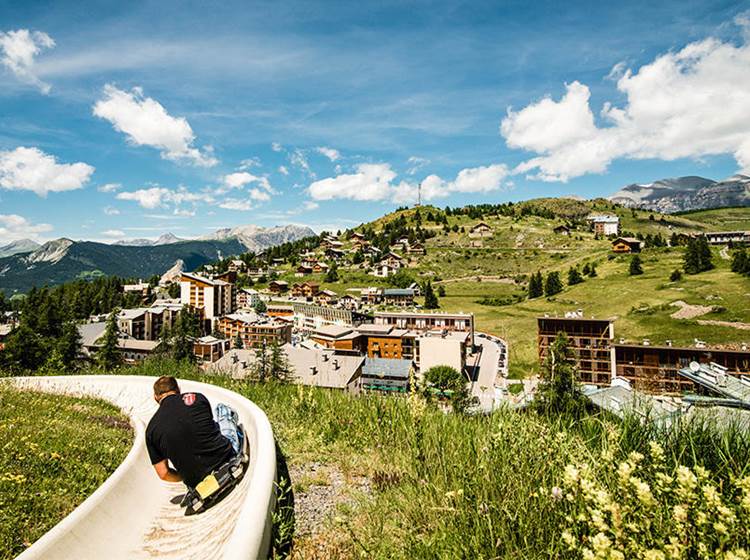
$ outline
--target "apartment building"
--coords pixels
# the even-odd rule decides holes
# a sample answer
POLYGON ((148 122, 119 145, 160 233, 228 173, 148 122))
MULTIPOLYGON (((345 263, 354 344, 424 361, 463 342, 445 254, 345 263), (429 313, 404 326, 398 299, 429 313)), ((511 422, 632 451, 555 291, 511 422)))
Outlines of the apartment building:
POLYGON ((231 313, 235 310, 234 284, 218 278, 212 279, 190 273, 182 273, 180 281, 181 291, 180 303, 194 309, 199 313, 206 324, 204 328, 210 330, 216 321, 224 315, 231 313))
POLYGON ((270 343, 274 341, 281 345, 291 342, 292 326, 288 321, 256 314, 252 312, 229 314, 220 318, 218 324, 219 331, 234 344, 238 337, 242 342, 244 348, 254 348, 264 343, 270 343))
POLYGON ((374 321, 375 325, 389 325, 393 327, 421 332, 446 330, 451 331, 468 332, 470 335, 468 344, 474 346, 474 315, 463 313, 424 313, 403 311, 405 312, 374 312, 374 321))
POLYGON ((546 360, 550 347, 559 333, 563 332, 567 335, 570 349, 575 359, 578 370, 578 378, 581 383, 605 386, 610 385, 614 372, 615 359, 613 346, 614 332, 613 320, 605 319, 584 318, 582 313, 572 313, 563 318, 546 316, 537 318, 538 330, 538 355, 540 364, 546 360))

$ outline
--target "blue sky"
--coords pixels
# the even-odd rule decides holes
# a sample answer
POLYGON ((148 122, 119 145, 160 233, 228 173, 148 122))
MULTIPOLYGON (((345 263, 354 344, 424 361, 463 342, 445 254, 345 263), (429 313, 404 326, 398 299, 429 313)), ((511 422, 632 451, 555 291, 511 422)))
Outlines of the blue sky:
POLYGON ((143 2, 134 7, 122 2, 26 2, 0 2, 0 242, 23 237, 111 240, 156 236, 169 230, 179 236, 199 236, 219 227, 305 223, 318 230, 351 226, 413 201, 420 183, 424 198, 440 206, 571 194, 588 197, 610 194, 625 184, 691 174, 719 179, 750 168, 750 28, 746 5, 734 2, 550 3, 322 2, 143 2))

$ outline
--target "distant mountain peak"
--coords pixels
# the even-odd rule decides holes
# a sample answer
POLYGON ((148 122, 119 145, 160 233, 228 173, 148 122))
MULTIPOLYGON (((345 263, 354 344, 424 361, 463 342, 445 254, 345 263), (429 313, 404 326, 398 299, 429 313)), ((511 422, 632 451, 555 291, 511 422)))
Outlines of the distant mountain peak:
POLYGON ((727 179, 716 181, 697 176, 690 176, 662 179, 646 184, 633 184, 625 186, 607 199, 627 207, 646 209, 665 213, 731 206, 743 206, 750 205, 750 177, 737 174, 727 179))
POLYGON ((44 244, 35 251, 26 257, 26 262, 31 263, 49 262, 54 263, 60 261, 67 254, 69 249, 75 242, 67 238, 60 238, 48 242, 44 244))
POLYGON ((18 239, 0 247, 0 258, 18 254, 33 252, 41 246, 40 244, 30 239, 18 239))

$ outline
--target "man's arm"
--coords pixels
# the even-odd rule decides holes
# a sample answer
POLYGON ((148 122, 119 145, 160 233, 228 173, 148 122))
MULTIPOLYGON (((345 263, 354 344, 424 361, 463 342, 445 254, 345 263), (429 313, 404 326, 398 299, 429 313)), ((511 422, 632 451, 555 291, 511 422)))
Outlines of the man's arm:
POLYGON ((167 459, 161 460, 163 461, 158 462, 153 465, 160 479, 165 481, 172 482, 182 482, 182 476, 175 470, 169 467, 167 459))

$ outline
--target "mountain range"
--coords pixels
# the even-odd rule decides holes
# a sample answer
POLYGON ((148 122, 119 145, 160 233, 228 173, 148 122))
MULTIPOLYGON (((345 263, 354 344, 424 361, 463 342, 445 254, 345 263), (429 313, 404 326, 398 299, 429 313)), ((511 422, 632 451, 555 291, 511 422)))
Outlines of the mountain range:
POLYGON ((6 251, 5 256, 0 257, 0 290, 7 293, 24 292, 34 286, 53 285, 76 279, 102 274, 131 278, 147 278, 155 274, 163 274, 181 261, 184 270, 191 270, 217 259, 246 252, 258 252, 273 246, 315 235, 314 230, 303 226, 289 225, 269 228, 254 226, 221 229, 203 238, 190 240, 181 240, 170 234, 163 235, 158 241, 138 240, 129 243, 108 244, 88 241, 78 241, 62 238, 47 242, 40 246, 34 242, 16 242, 17 248, 6 245, 0 249, 0 256, 6 251))
POLYGON ((738 174, 720 181, 716 181, 696 176, 690 176, 658 180, 647 184, 632 184, 623 188, 607 199, 627 207, 657 211, 664 213, 672 213, 685 211, 734 206, 750 206, 750 176, 738 174))

